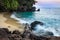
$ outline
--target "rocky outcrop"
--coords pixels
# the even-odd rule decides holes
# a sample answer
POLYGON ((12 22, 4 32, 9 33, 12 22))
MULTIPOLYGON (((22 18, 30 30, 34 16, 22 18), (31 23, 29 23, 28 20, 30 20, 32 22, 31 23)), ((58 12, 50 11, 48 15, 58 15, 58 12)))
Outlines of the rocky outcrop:
POLYGON ((17 12, 24 12, 28 11, 32 12, 36 10, 36 7, 29 8, 26 6, 20 6, 19 8, 18 6, 17 12))
POLYGON ((47 33, 46 31, 44 36, 53 36, 55 35, 51 32, 47 31, 47 33))
POLYGON ((12 34, 21 34, 18 30, 14 30, 12 34))
POLYGON ((41 30, 38 34, 38 36, 54 36, 54 33, 52 32, 47 31, 41 32, 41 30))
POLYGON ((6 34, 11 34, 9 30, 5 28, 0 28, 0 36, 2 37, 6 37, 8 35, 6 34))
POLYGON ((43 24, 44 26, 44 23, 39 21, 35 21, 30 24, 31 28, 31 30, 35 30, 34 27, 38 24, 42 26, 43 24))
POLYGON ((17 30, 13 31, 13 33, 11 32, 10 34, 10 30, 9 32, 7 28, 0 28, 0 40, 60 40, 60 37, 52 36, 37 36, 26 31, 26 33, 24 30, 23 34, 19 34, 21 33, 17 30), (24 37, 24 35, 25 35, 25 36, 24 37))
POLYGON ((0 12, 3 12, 7 11, 0 3, 0 12))
POLYGON ((30 37, 31 40, 60 40, 60 37, 52 36, 37 36, 33 34, 31 34, 30 37))
POLYGON ((40 11, 40 9, 37 9, 37 11, 40 11))

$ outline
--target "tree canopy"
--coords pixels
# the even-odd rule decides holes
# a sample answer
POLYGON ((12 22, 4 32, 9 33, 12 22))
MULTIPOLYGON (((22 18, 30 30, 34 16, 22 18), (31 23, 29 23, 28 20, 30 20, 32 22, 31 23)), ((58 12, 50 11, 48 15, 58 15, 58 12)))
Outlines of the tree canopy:
POLYGON ((0 1, 1 5, 0 6, 3 5, 6 9, 11 10, 15 10, 20 6, 25 6, 29 8, 31 8, 35 2, 34 0, 2 0, 0 1))
POLYGON ((17 0, 2 0, 2 2, 5 8, 8 9, 17 9, 17 8, 19 5, 17 0))

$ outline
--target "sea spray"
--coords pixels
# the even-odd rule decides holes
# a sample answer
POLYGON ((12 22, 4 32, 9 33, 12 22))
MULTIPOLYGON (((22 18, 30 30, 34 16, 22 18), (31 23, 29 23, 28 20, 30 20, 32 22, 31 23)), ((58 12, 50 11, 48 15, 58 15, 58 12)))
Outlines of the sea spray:
POLYGON ((50 27, 46 28, 45 26, 42 26, 38 25, 34 28, 37 29, 32 32, 38 36, 42 36, 46 35, 51 36, 47 34, 50 33, 48 32, 53 33, 54 36, 60 36, 59 32, 60 34, 60 31, 52 27, 50 27))

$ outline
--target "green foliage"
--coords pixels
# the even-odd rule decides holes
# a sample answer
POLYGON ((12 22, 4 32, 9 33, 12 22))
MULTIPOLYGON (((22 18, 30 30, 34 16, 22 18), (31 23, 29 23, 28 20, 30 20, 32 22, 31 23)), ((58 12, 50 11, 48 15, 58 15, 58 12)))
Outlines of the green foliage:
POLYGON ((19 5, 17 0, 2 0, 3 3, 5 8, 7 9, 11 9, 16 10, 19 5))
POLYGON ((18 1, 20 5, 21 6, 25 4, 25 6, 28 6, 26 7, 31 8, 35 2, 35 0, 18 0, 18 1))
POLYGON ((9 0, 2 0, 3 3, 5 8, 8 9, 6 8, 10 8, 10 4, 9 0))
POLYGON ((1 0, 5 8, 9 10, 15 10, 19 7, 17 6, 25 6, 29 8, 33 7, 31 6, 36 2, 33 0, 1 0))
POLYGON ((11 0, 11 4, 9 5, 11 5, 11 9, 15 9, 13 10, 17 9, 17 8, 19 5, 17 1, 18 0, 11 0))

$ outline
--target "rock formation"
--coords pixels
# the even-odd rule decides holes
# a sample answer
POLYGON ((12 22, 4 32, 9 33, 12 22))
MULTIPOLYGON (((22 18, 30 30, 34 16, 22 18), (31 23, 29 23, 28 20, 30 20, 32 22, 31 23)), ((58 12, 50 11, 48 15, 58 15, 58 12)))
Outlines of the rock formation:
POLYGON ((6 28, 0 28, 0 40, 60 40, 60 37, 52 36, 37 36, 33 34, 30 33, 30 31, 26 30, 22 33, 24 34, 19 34, 21 33, 17 30, 13 31, 13 33, 12 33, 6 28))
POLYGON ((40 9, 37 9, 37 11, 40 11, 40 9))
POLYGON ((31 28, 31 30, 36 30, 34 29, 37 24, 42 25, 40 26, 44 25, 44 23, 39 21, 35 21, 30 24, 31 28))

